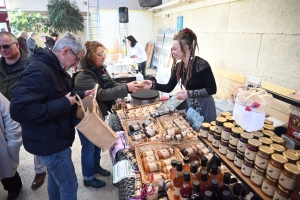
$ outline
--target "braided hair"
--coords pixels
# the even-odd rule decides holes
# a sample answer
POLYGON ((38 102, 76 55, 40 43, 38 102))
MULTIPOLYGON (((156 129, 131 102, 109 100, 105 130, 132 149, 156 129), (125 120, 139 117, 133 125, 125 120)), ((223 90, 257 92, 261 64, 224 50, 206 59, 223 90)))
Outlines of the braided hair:
MULTIPOLYGON (((185 28, 185 29, 179 31, 179 33, 174 36, 173 40, 178 40, 182 51, 183 51, 185 55, 186 53, 184 49, 184 45, 187 45, 189 50, 190 50, 190 57, 187 66, 187 70, 186 77, 184 83, 181 82, 181 88, 183 84, 186 88, 187 83, 191 76, 192 68, 191 66, 195 58, 195 52, 196 48, 199 50, 196 34, 190 29, 189 28, 185 28)), ((178 68, 176 73, 177 81, 178 82, 182 73, 183 69, 183 63, 182 61, 180 65, 178 68)), ((176 60, 173 56, 172 73, 176 68, 176 60)))

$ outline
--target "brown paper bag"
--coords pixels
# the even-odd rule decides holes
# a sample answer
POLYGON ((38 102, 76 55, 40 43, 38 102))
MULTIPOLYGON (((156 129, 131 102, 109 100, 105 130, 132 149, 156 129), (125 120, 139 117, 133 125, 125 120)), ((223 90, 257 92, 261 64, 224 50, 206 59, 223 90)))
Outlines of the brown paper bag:
MULTIPOLYGON (((91 96, 88 96, 82 99, 82 101, 83 105, 88 108, 91 113, 93 109, 93 98, 95 97, 91 96)), ((84 118, 84 114, 79 102, 76 102, 78 106, 76 113, 76 117, 79 119, 83 119, 84 118)), ((98 84, 96 84, 94 88, 95 90, 95 95, 93 96, 96 96, 98 88, 98 84)), ((101 117, 103 120, 102 114, 101 117)))
POLYGON ((95 95, 92 102, 93 104, 93 108, 91 113, 88 109, 84 109, 85 106, 84 106, 82 101, 78 95, 76 95, 79 100, 80 108, 81 108, 83 113, 84 113, 84 117, 81 121, 76 127, 79 131, 83 133, 88 140, 89 140, 95 145, 102 149, 103 152, 107 150, 117 141, 118 137, 118 135, 102 120, 102 116, 97 103, 96 98, 96 91, 98 90, 95 90, 95 95))

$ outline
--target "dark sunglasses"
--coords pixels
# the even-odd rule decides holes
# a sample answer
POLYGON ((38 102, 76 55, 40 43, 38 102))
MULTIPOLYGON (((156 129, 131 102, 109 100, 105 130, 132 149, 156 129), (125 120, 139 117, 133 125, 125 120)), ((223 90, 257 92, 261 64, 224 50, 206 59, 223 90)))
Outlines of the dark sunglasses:
POLYGON ((72 49, 70 47, 70 50, 76 58, 78 63, 80 62, 80 58, 76 55, 72 49))
POLYGON ((0 51, 2 47, 4 49, 6 50, 9 49, 12 45, 16 43, 16 42, 13 43, 4 45, 0 45, 0 51))

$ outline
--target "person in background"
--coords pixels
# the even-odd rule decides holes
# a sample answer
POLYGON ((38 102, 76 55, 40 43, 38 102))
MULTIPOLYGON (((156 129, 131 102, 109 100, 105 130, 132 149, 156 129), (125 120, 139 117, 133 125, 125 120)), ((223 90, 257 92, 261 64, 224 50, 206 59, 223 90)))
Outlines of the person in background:
POLYGON ((129 47, 130 45, 130 50, 128 54, 131 58, 134 58, 138 66, 138 70, 145 78, 146 72, 146 67, 147 55, 143 47, 138 43, 134 37, 130 35, 130 36, 127 37, 128 43, 129 47))
POLYGON ((23 31, 20 36, 20 37, 17 38, 17 40, 21 49, 28 54, 27 43, 26 44, 26 39, 28 35, 29 34, 25 31, 23 31))
POLYGON ((210 66, 208 62, 202 58, 195 55, 196 48, 198 48, 197 36, 191 29, 185 28, 175 35, 173 39, 171 51, 173 58, 173 64, 171 72, 171 76, 167 84, 161 84, 153 82, 149 80, 145 80, 144 83, 145 84, 144 88, 154 88, 160 91, 170 93, 175 87, 180 79, 181 88, 184 87, 185 88, 177 93, 177 98, 183 100, 187 99, 187 104, 186 108, 192 107, 193 108, 204 117, 204 122, 210 122, 216 119, 216 110, 214 100, 212 95, 216 93, 217 89, 215 80, 210 66), (176 62, 180 60, 180 62, 176 62))
MULTIPOLYGON (((2 54, 0 65, 0 85, 3 85, 0 88, 0 92, 10 101, 13 92, 18 83, 20 75, 26 67, 28 62, 28 55, 20 48, 16 38, 14 35, 8 32, 0 32, 0 44, 1 48, 0 50, 0 54, 2 54)), ((31 188, 35 189, 39 188, 44 182, 46 175, 46 168, 44 164, 34 155, 35 176, 31 188)))
POLYGON ((31 55, 33 54, 36 47, 37 47, 35 39, 37 36, 38 35, 34 32, 31 32, 30 35, 31 36, 27 39, 26 43, 27 41, 28 54, 31 55))
POLYGON ((59 38, 58 36, 60 36, 56 33, 52 33, 51 36, 52 39, 54 39, 55 44, 56 42, 59 38))
POLYGON ((10 116, 10 108, 9 110, 10 103, 8 99, 1 93, 0 94, 0 153, 0 179, 4 188, 4 190, 8 190, 8 195, 7 200, 15 200, 19 197, 21 190, 22 186, 22 182, 17 170, 19 163, 19 156, 20 148, 22 144, 22 135, 21 128, 20 124, 12 120, 10 116))
MULTIPOLYGON (((104 65, 105 57, 104 49, 105 50, 104 45, 96 41, 86 41, 85 44, 87 50, 87 54, 82 58, 79 67, 79 71, 73 74, 74 88, 77 90, 88 90, 94 88, 95 84, 99 84, 99 90, 98 88, 96 99, 103 117, 107 116, 109 111, 111 111, 112 106, 115 102, 113 101, 118 98, 126 97, 129 92, 135 92, 140 90, 137 84, 133 82, 126 84, 121 84, 114 81, 109 75, 104 65)), ((100 188, 105 186, 105 182, 101 180, 95 178, 94 174, 97 173, 103 176, 110 176, 111 172, 105 169, 100 166, 100 159, 101 149, 88 140, 78 129, 79 138, 80 138, 82 147, 81 154, 81 158, 82 170, 84 181, 84 186, 90 186, 96 188, 100 188)), ((79 118, 77 123, 81 123, 79 118)))
POLYGON ((55 42, 53 38, 52 37, 44 36, 40 36, 40 39, 44 42, 45 46, 45 48, 49 48, 47 49, 52 50, 54 46, 55 42))
POLYGON ((38 47, 30 58, 29 64, 20 76, 19 82, 13 93, 10 106, 12 119, 20 123, 22 128, 23 145, 26 151, 35 155, 44 163, 47 168, 48 176, 48 191, 49 199, 64 199, 73 200, 77 199, 77 193, 78 185, 74 167, 71 157, 71 147, 73 143, 75 135, 76 112, 75 97, 76 92, 82 98, 89 95, 93 95, 93 90, 82 92, 77 92, 70 86, 69 77, 66 70, 78 63, 81 57, 86 53, 86 49, 81 39, 76 35, 66 31, 64 36, 58 41, 52 51, 38 47))

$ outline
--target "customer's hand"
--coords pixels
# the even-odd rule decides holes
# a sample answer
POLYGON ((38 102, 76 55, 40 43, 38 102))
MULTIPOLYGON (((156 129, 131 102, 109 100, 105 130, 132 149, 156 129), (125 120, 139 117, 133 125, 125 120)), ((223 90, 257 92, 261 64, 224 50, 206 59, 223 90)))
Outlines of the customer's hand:
POLYGON ((64 96, 67 98, 69 99, 67 100, 69 100, 71 105, 74 105, 75 103, 75 96, 71 96, 71 92, 70 92, 64 96))
POLYGON ((176 98, 179 100, 184 100, 188 98, 187 91, 188 90, 182 90, 178 92, 176 98))
POLYGON ((86 90, 85 93, 85 97, 90 96, 94 96, 95 92, 95 89, 91 89, 93 90, 86 90))
POLYGON ((152 86, 152 81, 150 80, 145 80, 143 81, 144 85, 144 88, 142 89, 150 89, 152 86))
POLYGON ((127 87, 129 92, 136 92, 140 91, 140 88, 141 90, 139 83, 138 85, 136 81, 134 81, 129 83, 128 82, 127 87))

